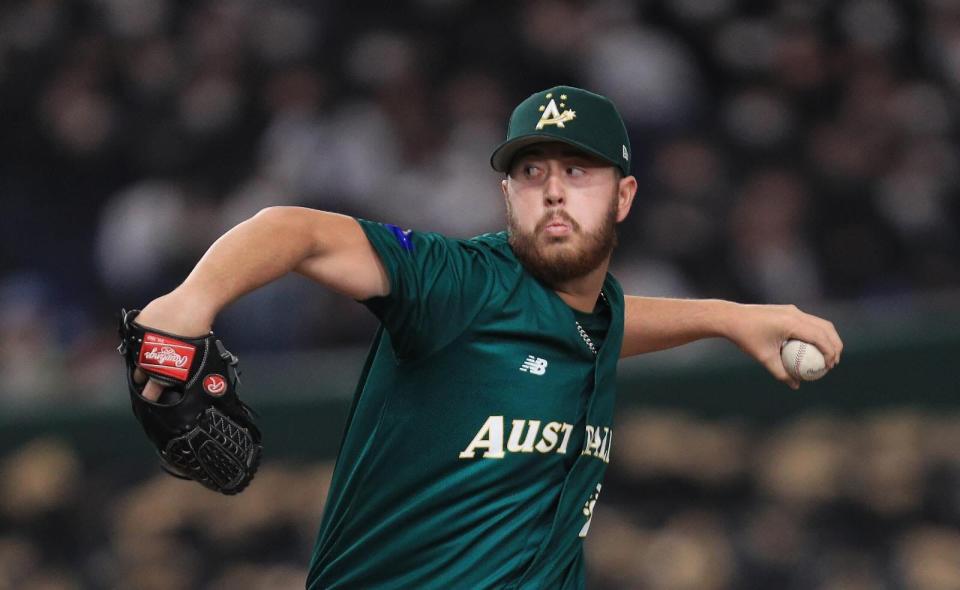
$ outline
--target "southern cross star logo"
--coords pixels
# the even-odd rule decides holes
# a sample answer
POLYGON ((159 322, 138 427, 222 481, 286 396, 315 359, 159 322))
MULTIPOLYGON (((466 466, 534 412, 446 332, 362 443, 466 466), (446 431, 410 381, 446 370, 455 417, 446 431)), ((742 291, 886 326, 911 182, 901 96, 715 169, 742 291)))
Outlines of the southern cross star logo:
POLYGON ((542 114, 536 125, 536 130, 541 130, 547 125, 555 125, 559 128, 565 128, 565 123, 573 120, 576 116, 576 112, 568 108, 561 113, 560 109, 566 109, 566 101, 568 97, 565 93, 559 96, 560 103, 558 107, 557 101, 554 97, 553 93, 547 93, 545 97, 550 102, 546 105, 540 105, 539 110, 542 114))

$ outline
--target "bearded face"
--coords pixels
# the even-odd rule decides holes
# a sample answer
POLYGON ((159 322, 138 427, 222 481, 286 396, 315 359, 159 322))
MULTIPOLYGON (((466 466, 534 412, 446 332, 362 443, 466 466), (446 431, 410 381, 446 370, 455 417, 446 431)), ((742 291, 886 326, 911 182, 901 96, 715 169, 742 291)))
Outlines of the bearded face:
POLYGON ((516 256, 529 272, 546 284, 555 286, 584 276, 602 264, 612 252, 617 242, 616 226, 617 220, 617 195, 615 191, 600 225, 594 231, 585 231, 578 222, 562 209, 548 210, 537 223, 532 232, 524 231, 508 202, 507 210, 508 240, 516 256), (572 229, 569 233, 557 235, 547 230, 548 226, 558 221, 565 223, 572 229))

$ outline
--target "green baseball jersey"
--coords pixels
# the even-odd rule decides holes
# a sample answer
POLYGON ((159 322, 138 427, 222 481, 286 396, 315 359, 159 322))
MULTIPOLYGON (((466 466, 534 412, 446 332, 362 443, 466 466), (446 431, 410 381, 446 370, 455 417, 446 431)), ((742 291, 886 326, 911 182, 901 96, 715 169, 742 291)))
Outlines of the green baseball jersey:
POLYGON ((382 260, 390 279, 391 294, 362 302, 382 321, 353 399, 306 583, 310 589, 568 589, 584 587, 582 543, 587 533, 611 451, 616 367, 623 336, 623 292, 609 273, 603 285, 603 297, 593 314, 577 314, 552 290, 527 273, 512 252, 505 233, 487 234, 468 240, 451 239, 435 233, 416 233, 362 220, 360 224, 382 260))

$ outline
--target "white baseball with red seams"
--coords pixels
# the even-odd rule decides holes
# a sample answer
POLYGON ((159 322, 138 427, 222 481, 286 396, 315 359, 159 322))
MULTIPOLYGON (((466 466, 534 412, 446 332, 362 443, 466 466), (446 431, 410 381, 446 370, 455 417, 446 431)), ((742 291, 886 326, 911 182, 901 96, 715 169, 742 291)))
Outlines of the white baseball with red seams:
POLYGON ((812 344, 798 340, 792 339, 785 342, 781 349, 781 358, 785 368, 792 377, 807 381, 812 381, 821 378, 827 371, 824 357, 817 347, 812 344))

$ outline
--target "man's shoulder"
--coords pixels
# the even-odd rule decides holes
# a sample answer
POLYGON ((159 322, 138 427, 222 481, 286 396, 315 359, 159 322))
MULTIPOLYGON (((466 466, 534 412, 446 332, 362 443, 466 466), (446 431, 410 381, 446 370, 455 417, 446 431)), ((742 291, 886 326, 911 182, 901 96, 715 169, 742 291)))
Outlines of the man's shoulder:
POLYGON ((483 233, 463 241, 465 244, 492 250, 510 250, 507 233, 506 231, 483 233))
POLYGON ((484 257, 488 264, 495 266, 504 271, 519 275, 524 272, 523 266, 515 256, 508 240, 507 231, 501 231, 482 234, 460 241, 463 248, 471 250, 484 257))
POLYGON ((427 266, 440 264, 452 270, 461 278, 467 277, 504 286, 523 283, 528 274, 510 247, 507 231, 483 233, 469 238, 454 237, 440 231, 404 229, 393 224, 371 221, 357 218, 377 252, 389 253, 388 260, 407 261, 415 266, 427 266))
POLYGON ((461 238, 453 237, 437 232, 423 232, 427 235, 445 242, 448 248, 455 248, 477 254, 490 254, 499 257, 516 260, 509 245, 506 231, 479 234, 469 238, 461 238))
POLYGON ((507 231, 485 233, 469 238, 452 237, 444 232, 427 229, 405 229, 395 224, 369 220, 357 217, 356 219, 371 241, 382 242, 394 246, 398 244, 405 250, 411 253, 415 253, 421 248, 457 249, 478 251, 482 250, 502 252, 512 257, 512 251, 509 246, 507 231))

